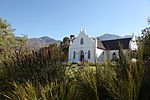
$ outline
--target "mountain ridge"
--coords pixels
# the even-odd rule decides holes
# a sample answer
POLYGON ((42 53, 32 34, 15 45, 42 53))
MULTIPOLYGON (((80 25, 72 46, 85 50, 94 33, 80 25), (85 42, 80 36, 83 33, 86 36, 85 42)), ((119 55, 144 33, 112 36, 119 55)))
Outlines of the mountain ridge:
POLYGON ((122 38, 131 38, 133 36, 129 35, 121 36, 113 34, 107 33, 105 34, 104 34, 100 36, 96 37, 97 38, 98 38, 103 41, 106 40, 121 39, 122 38))
POLYGON ((31 38, 27 41, 28 47, 29 49, 34 50, 38 50, 39 48, 46 47, 53 43, 61 44, 60 43, 62 42, 60 40, 56 40, 52 38, 47 36, 42 36, 44 37, 35 38, 31 38))

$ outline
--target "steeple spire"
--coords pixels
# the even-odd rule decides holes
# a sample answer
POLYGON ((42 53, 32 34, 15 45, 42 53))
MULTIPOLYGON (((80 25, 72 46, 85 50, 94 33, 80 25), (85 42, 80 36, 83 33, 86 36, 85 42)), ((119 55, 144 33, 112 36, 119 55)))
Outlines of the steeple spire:
POLYGON ((84 27, 84 33, 86 33, 86 27, 84 27))
POLYGON ((84 32, 83 31, 82 27, 81 29, 80 27, 80 33, 84 32))
POLYGON ((81 27, 80 30, 80 35, 82 33, 86 34, 86 28, 82 29, 81 27))

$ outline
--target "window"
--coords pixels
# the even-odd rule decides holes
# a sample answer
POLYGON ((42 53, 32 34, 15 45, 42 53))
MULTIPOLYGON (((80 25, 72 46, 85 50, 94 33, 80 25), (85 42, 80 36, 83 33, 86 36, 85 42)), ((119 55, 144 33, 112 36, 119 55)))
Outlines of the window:
POLYGON ((83 42, 83 37, 82 39, 81 37, 80 44, 83 45, 84 41, 83 42))
POLYGON ((73 53, 73 59, 75 59, 75 50, 73 53))
POLYGON ((84 61, 84 51, 82 49, 80 52, 80 61, 84 61))
POLYGON ((88 59, 90 59, 90 50, 88 50, 88 59))

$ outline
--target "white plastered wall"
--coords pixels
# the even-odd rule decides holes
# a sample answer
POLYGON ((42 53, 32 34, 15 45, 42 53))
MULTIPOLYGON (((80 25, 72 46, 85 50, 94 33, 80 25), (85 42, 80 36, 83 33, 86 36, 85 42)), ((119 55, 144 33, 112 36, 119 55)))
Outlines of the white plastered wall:
MULTIPOLYGON (((112 60, 113 56, 112 57, 113 53, 116 53, 117 58, 119 58, 119 50, 105 50, 104 53, 104 61, 108 60, 112 60)), ((124 56, 127 57, 128 57, 128 54, 129 50, 128 49, 124 49, 123 52, 124 56)))
POLYGON ((87 35, 83 32, 82 32, 78 35, 80 36, 77 36, 73 42, 73 43, 70 44, 69 49, 69 61, 72 62, 80 62, 80 51, 83 50, 84 54, 84 59, 90 62, 94 62, 95 50, 96 46, 95 43, 96 45, 96 40, 93 39, 87 35), (83 44, 82 46, 80 43, 81 38, 83 38, 84 43, 83 44), (90 55, 90 59, 88 59, 88 51, 89 49, 91 54, 90 55), (73 54, 75 50, 75 59, 73 58, 73 54))

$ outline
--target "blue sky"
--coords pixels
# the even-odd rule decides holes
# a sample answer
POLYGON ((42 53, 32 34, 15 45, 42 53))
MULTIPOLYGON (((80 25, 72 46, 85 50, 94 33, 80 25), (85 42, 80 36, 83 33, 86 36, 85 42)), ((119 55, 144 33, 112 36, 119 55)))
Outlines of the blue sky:
POLYGON ((6 20, 12 24, 12 28, 16 28, 15 34, 18 35, 23 34, 28 35, 29 38, 34 37, 48 36, 53 38, 62 40, 65 36, 69 36, 72 34, 78 35, 79 33, 80 28, 85 27, 86 25, 88 35, 89 35, 93 37, 99 36, 105 33, 111 33, 123 36, 126 35, 130 35, 134 32, 137 35, 139 35, 142 29, 147 26, 147 17, 150 16, 150 0, 0 0, 0 17, 1 17, 6 20))

